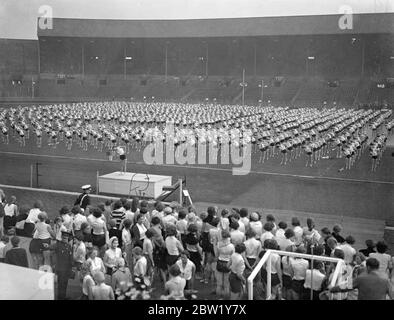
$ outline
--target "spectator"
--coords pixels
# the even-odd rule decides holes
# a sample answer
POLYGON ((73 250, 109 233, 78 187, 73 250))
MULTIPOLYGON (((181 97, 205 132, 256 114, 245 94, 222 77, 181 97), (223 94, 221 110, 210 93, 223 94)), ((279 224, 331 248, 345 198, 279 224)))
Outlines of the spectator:
POLYGON ((148 264, 149 265, 153 267, 151 269, 152 273, 148 275, 151 277, 151 284, 153 280, 152 276, 153 274, 154 263, 153 256, 153 241, 152 243, 153 232, 149 229, 148 229, 145 234, 146 236, 143 245, 143 255, 147 258, 148 264))
POLYGON ((127 265, 130 269, 131 265, 132 257, 132 245, 131 230, 132 221, 128 219, 125 219, 123 223, 124 229, 123 227, 122 234, 122 238, 123 250, 126 254, 126 257, 127 265))
POLYGON ((163 240, 162 228, 159 216, 154 216, 151 221, 152 225, 153 226, 149 229, 152 233, 153 253, 153 259, 155 268, 160 277, 164 284, 166 280, 166 272, 167 268, 166 257, 166 248, 164 238, 163 240))
POLYGON ((3 236, 4 234, 4 216, 5 214, 4 209, 6 198, 4 191, 1 188, 0 190, 0 236, 3 236))
POLYGON ((179 257, 180 252, 184 250, 184 249, 181 243, 176 237, 176 227, 172 225, 168 225, 167 234, 167 236, 165 240, 165 244, 167 251, 166 261, 167 265, 168 268, 175 264, 179 257))
MULTIPOLYGON (((239 213, 236 213, 232 215, 231 219, 233 222, 237 222, 239 225, 238 230, 242 232, 244 235, 246 231, 246 229, 244 223, 240 220, 240 216, 239 213)), ((231 221, 230 223, 230 228, 231 226, 231 221)))
POLYGON ((196 269, 196 273, 200 274, 198 279, 202 279, 202 282, 208 283, 208 280, 203 278, 201 275, 202 271, 202 249, 199 244, 200 239, 197 233, 197 227, 195 224, 191 224, 188 228, 187 233, 185 240, 186 248, 190 255, 190 259, 194 264, 196 269))
POLYGON ((244 260, 242 256, 246 249, 245 245, 243 243, 239 243, 235 245, 235 252, 231 255, 230 260, 229 267, 231 271, 229 275, 230 291, 230 300, 241 300, 244 290, 243 289, 246 280, 244 276, 245 264, 244 260))
POLYGON ((18 207, 16 203, 16 198, 15 196, 11 196, 8 202, 5 204, 4 209, 4 225, 3 223, 4 228, 4 232, 7 233, 10 229, 15 227, 16 221, 16 217, 18 213, 18 207))
POLYGON ((291 222, 295 236, 295 243, 297 246, 301 244, 302 242, 303 234, 303 230, 300 223, 299 219, 297 217, 293 217, 291 222))
POLYGON ((244 224, 245 228, 245 232, 249 227, 249 221, 250 223, 248 209, 246 208, 241 208, 239 213, 240 215, 240 221, 244 224))
MULTIPOLYGON (((292 300, 298 300, 303 297, 306 272, 309 266, 308 260, 298 257, 290 258, 290 265, 293 275, 292 279, 291 294, 292 300)), ((298 253, 305 254, 306 250, 303 246, 299 246, 295 252, 298 253)))
POLYGON ((190 260, 190 256, 189 251, 186 250, 182 251, 180 255, 180 259, 176 262, 176 264, 179 268, 181 273, 181 277, 185 279, 186 281, 185 290, 189 291, 194 292, 194 283, 196 268, 195 264, 190 260))
MULTIPOLYGON (((282 296, 281 295, 280 288, 283 287, 282 279, 282 275, 281 258, 279 254, 275 253, 271 253, 271 300, 277 300, 275 299, 281 300, 282 296)), ((278 246, 277 242, 273 239, 265 239, 265 248, 273 250, 278 250, 278 246)), ((262 279, 266 285, 267 282, 267 262, 261 270, 262 279)))
MULTIPOLYGON (((283 285, 282 290, 282 297, 286 300, 291 300, 292 298, 291 287, 292 289, 292 281, 293 271, 290 262, 290 257, 288 256, 284 256, 281 258, 282 266, 282 281, 283 285)), ((293 252, 295 248, 295 246, 291 245, 293 246, 288 246, 285 250, 289 252, 293 252)), ((289 230, 294 231, 291 229, 287 229, 289 230)))
POLYGON ((97 284, 91 288, 89 298, 89 300, 113 300, 115 299, 113 290, 111 286, 105 284, 105 276, 103 272, 98 272, 93 275, 94 279, 97 284))
POLYGON ((11 239, 12 248, 6 252, 5 257, 5 263, 18 266, 27 268, 29 267, 28 262, 26 250, 23 248, 19 247, 20 239, 18 236, 13 236, 11 239))
POLYGON ((106 242, 107 237, 109 237, 105 221, 104 221, 102 213, 102 210, 97 207, 93 207, 91 211, 92 213, 88 218, 88 223, 90 223, 92 230, 92 242, 93 246, 95 246, 99 248, 100 256, 103 256, 105 248, 106 242))
POLYGON ((38 200, 37 199, 34 204, 32 209, 29 212, 24 227, 24 231, 27 236, 32 237, 34 231, 35 225, 35 224, 38 220, 38 215, 43 209, 43 205, 42 201, 38 200))
POLYGON ((306 270, 306 273, 304 287, 304 295, 303 299, 306 300, 310 300, 311 296, 311 289, 312 291, 312 300, 319 300, 319 296, 322 291, 322 286, 326 276, 325 275, 321 270, 322 270, 322 263, 319 261, 314 260, 313 263, 312 269, 310 269, 306 270))
POLYGON ((338 248, 344 251, 344 259, 345 263, 349 264, 353 262, 354 261, 354 257, 356 253, 356 251, 353 246, 355 242, 355 240, 353 236, 347 236, 345 240, 345 243, 339 246, 338 248))
POLYGON ((81 268, 82 291, 82 295, 80 299, 81 300, 88 300, 89 298, 89 293, 95 284, 94 280, 90 271, 90 263, 87 261, 85 261, 81 268))
POLYGON ((166 283, 165 286, 165 290, 167 294, 167 298, 171 298, 177 300, 183 300, 184 298, 184 291, 186 284, 186 280, 180 276, 181 272, 179 267, 176 263, 169 268, 169 272, 170 278, 166 283))
POLYGON ((115 220, 113 219, 111 220, 110 220, 108 224, 109 226, 108 234, 109 238, 116 237, 118 240, 118 244, 121 249, 123 247, 122 236, 122 231, 117 228, 117 225, 115 220))
POLYGON ((249 269, 251 274, 251 272, 254 268, 255 267, 258 256, 262 248, 262 245, 260 241, 256 239, 256 235, 254 231, 250 229, 249 229, 246 234, 246 239, 248 239, 244 242, 245 246, 245 253, 246 259, 245 264, 247 268, 246 272, 249 273, 248 270, 249 269))
POLYGON ((390 255, 386 253, 387 249, 388 249, 387 245, 384 241, 381 241, 377 242, 376 247, 377 252, 375 253, 370 253, 369 256, 371 258, 375 258, 379 263, 379 267, 378 272, 382 275, 389 278, 390 280, 390 276, 393 268, 393 263, 390 255))
POLYGON ((63 226, 66 228, 67 232, 72 233, 73 223, 72 219, 70 214, 71 212, 68 206, 63 206, 60 210, 59 212, 63 222, 63 226))
POLYGON ((148 288, 150 285, 150 275, 148 261, 144 255, 143 254, 143 250, 139 247, 138 246, 133 248, 134 264, 133 262, 134 268, 133 272, 134 278, 134 283, 137 290, 142 290, 140 289, 148 288))
POLYGON ((103 215, 105 219, 105 221, 109 221, 110 219, 110 215, 113 209, 112 210, 113 200, 111 199, 105 201, 104 206, 103 215))
POLYGON ((122 253, 120 248, 118 247, 119 243, 118 238, 114 236, 110 238, 109 243, 109 247, 105 252, 103 261, 106 268, 106 271, 109 276, 112 276, 112 274, 117 263, 117 260, 121 258, 122 257, 122 253))
POLYGON ((91 229, 90 225, 87 223, 82 223, 81 225, 81 229, 83 237, 83 240, 88 250, 89 249, 93 247, 93 243, 91 229))
POLYGON ((266 222, 271 222, 273 225, 273 227, 271 231, 274 236, 275 236, 277 229, 277 225, 276 225, 274 216, 271 214, 267 214, 266 218, 266 222))
POLYGON ((365 243, 367 248, 359 250, 365 257, 369 257, 369 254, 374 253, 376 252, 375 248, 375 244, 373 240, 369 239, 365 241, 365 243))
POLYGON ((284 238, 280 238, 277 240, 276 240, 279 246, 280 250, 285 250, 290 246, 295 246, 295 244, 293 241, 293 240, 295 236, 293 229, 288 228, 285 232, 284 234, 284 238))
POLYGON ((166 231, 167 226, 170 224, 175 226, 177 222, 177 219, 172 215, 173 211, 171 207, 166 207, 164 210, 164 214, 165 214, 163 218, 162 219, 163 224, 166 231))
POLYGON ((143 247, 143 243, 145 238, 145 234, 147 230, 147 229, 144 223, 145 218, 143 214, 141 212, 139 215, 138 213, 136 220, 136 224, 133 225, 131 229, 131 234, 133 243, 133 247, 138 246, 142 249, 143 247))
POLYGON ((87 219, 85 215, 81 214, 83 213, 80 207, 78 206, 74 206, 71 211, 74 215, 73 220, 73 229, 75 237, 78 234, 82 236, 83 234, 81 227, 83 223, 87 223, 87 219))
POLYGON ((183 246, 185 246, 185 239, 187 231, 187 228, 188 224, 186 218, 186 211, 181 209, 178 215, 178 220, 176 223, 176 227, 177 231, 180 236, 181 241, 183 246))
POLYGON ((220 222, 219 224, 219 228, 222 230, 229 230, 229 225, 230 223, 229 218, 229 214, 230 214, 228 209, 223 209, 221 212, 220 222))
POLYGON ((90 268, 90 272, 92 275, 97 272, 101 272, 106 273, 105 265, 104 265, 103 261, 98 255, 98 249, 97 247, 93 247, 92 251, 91 251, 88 259, 87 260, 88 265, 89 263, 90 268))
POLYGON ((229 279, 229 271, 230 273, 229 264, 230 258, 232 254, 233 254, 235 250, 234 246, 231 242, 230 238, 230 234, 228 230, 221 230, 221 240, 217 244, 215 248, 215 256, 218 258, 217 263, 215 275, 216 277, 216 286, 217 284, 216 293, 217 297, 223 297, 227 298, 230 294, 229 279))
POLYGON ((55 237, 55 233, 50 225, 46 223, 47 216, 45 212, 41 212, 38 216, 38 222, 36 223, 33 238, 30 243, 29 249, 31 254, 35 269, 39 269, 40 266, 44 264, 46 265, 50 265, 50 254, 49 247, 51 243, 51 239, 55 237))
POLYGON ((63 218, 60 216, 59 216, 54 219, 54 226, 53 230, 55 234, 55 239, 59 241, 61 241, 62 237, 62 232, 67 232, 67 228, 63 225, 63 218))
POLYGON ((135 213, 131 211, 131 202, 126 202, 124 205, 125 212, 125 216, 123 220, 122 221, 121 225, 119 229, 122 230, 123 230, 125 220, 127 219, 131 221, 132 223, 135 219, 135 213))
POLYGON ((330 256, 333 256, 334 251, 338 246, 337 240, 333 237, 331 237, 327 239, 327 245, 330 250, 329 253, 330 251, 330 256))
POLYGON ((15 230, 15 234, 19 236, 25 236, 23 237, 30 236, 32 235, 26 235, 24 230, 24 226, 29 212, 29 207, 25 205, 22 205, 19 209, 19 213, 17 217, 16 218, 15 230))
POLYGON ((324 248, 324 255, 326 256, 330 256, 331 254, 331 249, 328 245, 327 242, 328 240, 331 236, 331 231, 326 227, 325 227, 321 229, 321 232, 322 236, 320 240, 320 243, 323 244, 324 248))
POLYGON ((85 263, 86 259, 87 252, 85 243, 83 241, 83 235, 79 234, 75 236, 74 248, 73 253, 74 264, 75 264, 77 270, 81 270, 82 265, 85 263))
POLYGON ((245 238, 245 234, 241 231, 239 229, 239 223, 236 221, 232 221, 230 224, 230 230, 231 242, 235 245, 242 243, 246 240, 245 238))
POLYGON ((5 261, 5 257, 7 245, 9 242, 9 237, 5 235, 2 235, 0 239, 0 263, 4 263, 5 261))
POLYGON ((338 244, 342 244, 346 241, 345 240, 340 234, 340 233, 342 230, 342 229, 341 225, 337 224, 335 226, 334 224, 332 235, 336 240, 338 244))
POLYGON ((261 221, 260 220, 260 214, 257 212, 253 212, 250 216, 250 220, 249 224, 250 228, 254 231, 256 235, 256 239, 260 240, 261 236, 263 232, 263 226, 261 221))
POLYGON ((279 240, 281 239, 285 239, 285 231, 287 228, 287 223, 282 221, 281 220, 278 224, 278 228, 275 235, 275 239, 279 244, 279 240))
POLYGON ((264 227, 263 227, 265 231, 262 234, 260 238, 260 240, 263 244, 266 239, 270 240, 274 238, 273 229, 274 231, 274 225, 273 223, 269 221, 264 224, 264 227))
POLYGON ((315 228, 315 224, 313 219, 309 218, 307 220, 307 227, 303 230, 303 234, 304 240, 308 243, 306 244, 315 245, 319 244, 321 237, 321 236, 319 233, 315 228))
POLYGON ((132 282, 132 278, 130 270, 126 267, 124 258, 119 258, 117 261, 116 268, 111 278, 111 284, 112 288, 115 293, 115 298, 121 294, 123 294, 128 290, 130 282, 131 284, 132 282))

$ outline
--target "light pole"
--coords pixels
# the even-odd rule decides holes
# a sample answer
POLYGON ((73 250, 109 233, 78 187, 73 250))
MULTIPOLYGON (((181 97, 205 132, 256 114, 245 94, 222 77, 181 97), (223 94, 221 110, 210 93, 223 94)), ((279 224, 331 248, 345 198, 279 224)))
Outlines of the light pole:
POLYGON ((165 83, 167 82, 168 68, 168 43, 170 42, 166 41, 165 50, 165 83))
POLYGON ((244 107, 245 97, 245 88, 247 85, 247 83, 245 81, 245 69, 243 69, 242 82, 241 84, 240 82, 240 86, 242 86, 242 104, 244 107))
POLYGON ((260 100, 263 101, 264 95, 264 91, 263 93, 264 89, 264 81, 262 78, 261 83, 260 85, 259 83, 259 87, 261 87, 261 96, 260 100))

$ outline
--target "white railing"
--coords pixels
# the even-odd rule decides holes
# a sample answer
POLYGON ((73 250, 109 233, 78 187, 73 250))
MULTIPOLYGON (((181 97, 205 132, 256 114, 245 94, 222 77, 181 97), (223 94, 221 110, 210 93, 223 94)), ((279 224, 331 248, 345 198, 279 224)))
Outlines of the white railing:
POLYGON ((253 301, 253 281, 256 276, 263 266, 267 263, 267 275, 266 298, 268 301, 271 297, 271 263, 272 253, 276 253, 282 256, 286 256, 302 258, 306 259, 311 260, 311 268, 314 260, 331 262, 337 264, 330 284, 331 286, 335 286, 344 261, 340 259, 323 256, 319 256, 308 254, 304 254, 292 252, 273 250, 267 250, 266 252, 253 271, 250 275, 247 280, 248 284, 248 299, 253 301))

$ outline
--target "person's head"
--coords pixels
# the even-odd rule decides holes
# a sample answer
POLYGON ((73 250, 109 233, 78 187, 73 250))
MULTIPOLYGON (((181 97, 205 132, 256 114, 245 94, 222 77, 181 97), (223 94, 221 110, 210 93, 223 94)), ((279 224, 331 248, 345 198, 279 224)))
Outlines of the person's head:
POLYGON ((248 209, 246 208, 241 208, 239 213, 240 215, 240 217, 244 218, 248 216, 248 209))
POLYGON ((208 216, 207 212, 204 211, 200 213, 199 217, 201 221, 205 221, 208 217, 208 216))
POLYGON ((271 232, 274 228, 274 224, 270 221, 268 222, 266 222, 263 227, 265 231, 271 232))
POLYGON ((300 247, 299 245, 295 251, 297 253, 304 254, 306 253, 306 249, 302 244, 300 247))
POLYGON ((278 223, 278 227, 281 229, 286 230, 287 226, 287 223, 283 221, 281 221, 278 223))
POLYGON ((70 213, 70 210, 68 206, 63 206, 59 211, 60 215, 64 215, 70 213))
POLYGON ((221 212, 221 216, 224 217, 228 217, 229 213, 229 210, 227 209, 223 209, 221 212))
POLYGON ((220 218, 218 217, 214 217, 211 222, 210 224, 214 227, 217 227, 218 226, 220 222, 220 218))
POLYGON ((215 207, 211 206, 207 208, 207 212, 208 216, 212 217, 216 215, 216 211, 215 207))
POLYGON ((28 215, 30 208, 26 205, 22 205, 21 207, 20 205, 19 211, 19 215, 21 216, 28 215))
POLYGON ((313 254, 317 256, 322 256, 324 254, 325 250, 324 246, 320 244, 316 246, 313 251, 313 254))
POLYGON ((38 220, 41 222, 45 222, 47 218, 47 216, 45 212, 40 212, 38 215, 38 220))
MULTIPOLYGON (((57 216, 54 220, 54 223, 59 226, 63 223, 63 218, 61 216, 57 216)), ((83 223, 82 223, 81 228, 82 230, 82 227, 83 223)))
POLYGON ((260 214, 257 212, 252 212, 250 216, 250 220, 253 221, 259 221, 260 219, 260 214))
POLYGON ((292 229, 288 228, 289 229, 286 229, 284 234, 286 239, 292 239, 295 235, 294 231, 292 229))
POLYGON ((187 231, 190 233, 192 233, 196 234, 198 230, 197 226, 194 224, 190 224, 188 227, 187 231))
POLYGON ((140 212, 140 214, 146 215, 148 212, 148 211, 147 207, 141 207, 140 212))
POLYGON ((9 243, 9 237, 5 235, 3 235, 2 237, 1 235, 0 241, 1 241, 6 244, 9 243))
POLYGON ((137 215, 136 222, 141 225, 143 222, 145 217, 143 213, 142 215, 141 213, 137 215))
POLYGON ((169 269, 169 273, 171 277, 176 277, 180 275, 181 273, 179 266, 176 264, 172 265, 169 269))
POLYGON ((178 215, 178 219, 181 220, 185 219, 187 214, 186 210, 183 209, 179 211, 178 215))
POLYGON ((246 232, 245 237, 246 235, 246 239, 254 238, 256 236, 256 232, 252 229, 248 229, 246 232))
POLYGON ((110 248, 114 249, 118 247, 119 243, 119 241, 117 237, 115 236, 111 237, 109 240, 109 244, 110 248))
POLYGON ((184 263, 185 265, 190 257, 190 253, 186 250, 185 250, 180 253, 180 257, 183 263, 184 263))
POLYGON ((87 222, 83 222, 81 225, 81 229, 83 233, 88 234, 90 233, 90 226, 87 222))
POLYGON ((238 230, 239 227, 239 223, 236 221, 231 221, 229 227, 230 225, 230 228, 234 230, 238 230))
POLYGON ((172 214, 172 208, 167 206, 166 208, 165 206, 164 213, 165 215, 169 215, 172 214))
POLYGON ((336 224, 335 226, 334 224, 333 231, 334 233, 339 234, 342 230, 342 226, 338 224, 336 224))
POLYGON ((292 226, 294 227, 299 226, 301 225, 299 219, 297 217, 293 217, 291 221, 292 226))
POLYGON ((126 211, 130 211, 131 209, 131 202, 127 201, 123 206, 126 211))
POLYGON ((118 210, 122 208, 123 206, 122 202, 119 200, 117 200, 113 205, 113 210, 118 210))
POLYGON ((383 241, 378 241, 376 245, 376 249, 378 253, 384 253, 386 252, 388 248, 387 244, 383 241))
POLYGON ((140 208, 145 208, 143 207, 148 208, 149 204, 150 203, 146 200, 142 200, 140 203, 140 208))
POLYGON ((363 253, 359 252, 358 252, 354 255, 353 262, 356 265, 361 265, 366 259, 366 258, 363 253))
POLYGON ((86 261, 82 264, 81 269, 81 274, 82 278, 89 274, 90 274, 91 261, 86 261))
POLYGON ((110 221, 109 219, 109 224, 110 228, 116 228, 116 223, 117 225, 116 220, 112 219, 110 221))
MULTIPOLYGON (((103 213, 105 210, 105 204, 102 202, 101 202, 97 204, 97 206, 103 213)), ((90 206, 86 207, 89 208, 89 207, 90 206)))
POLYGON ((75 215, 83 213, 82 212, 82 211, 79 205, 76 205, 71 209, 71 213, 75 215))
POLYGON ((274 223, 275 221, 275 219, 273 215, 271 214, 267 214, 266 219, 267 222, 271 222, 274 223))
POLYGON ((367 247, 368 248, 373 249, 375 248, 375 244, 373 240, 369 239, 365 241, 365 243, 367 247))
POLYGON ((102 215, 102 210, 97 207, 93 207, 91 210, 92 215, 97 218, 100 218, 102 215))
POLYGON ((177 233, 176 227, 172 224, 168 224, 166 228, 166 232, 167 236, 175 236, 177 233))
POLYGON ((103 272, 99 271, 98 271, 94 273, 93 276, 94 279, 97 284, 101 284, 105 282, 105 276, 103 272))
POLYGON ((320 261, 314 260, 312 266, 313 269, 317 270, 321 270, 323 266, 322 262, 320 261))
POLYGON ((160 218, 156 216, 155 216, 151 219, 151 223, 154 227, 155 226, 160 224, 160 218))
POLYGON ((223 240, 230 239, 231 236, 229 231, 227 230, 222 230, 221 235, 223 240))
POLYGON ((347 244, 352 245, 355 243, 355 240, 353 236, 349 235, 350 236, 347 236, 345 240, 347 244))
POLYGON ((279 246, 276 240, 274 239, 269 239, 268 248, 268 249, 277 250, 279 249, 279 246))
POLYGON ((119 201, 123 204, 122 205, 124 208, 124 205, 128 202, 127 198, 123 197, 122 198, 121 197, 119 201))
POLYGON ((336 239, 333 237, 331 237, 327 239, 327 245, 328 245, 331 250, 332 248, 332 250, 336 248, 338 244, 336 239))
POLYGON ((122 258, 118 258, 116 262, 117 262, 117 268, 121 268, 125 267, 125 260, 122 258))
POLYGON ((336 258, 344 260, 343 259, 345 258, 344 251, 340 249, 338 249, 338 248, 334 250, 334 252, 333 256, 336 258))
POLYGON ((89 256, 90 256, 91 259, 95 259, 98 255, 98 249, 97 247, 93 247, 91 251, 89 256))
POLYGON ((145 236, 147 239, 151 239, 153 236, 154 235, 152 231, 148 229, 145 234, 145 236))
POLYGON ((142 248, 141 248, 137 246, 133 248, 132 251, 133 254, 137 259, 142 256, 143 251, 142 248))
POLYGON ((367 270, 368 272, 375 271, 377 271, 379 269, 379 265, 380 265, 378 260, 374 258, 369 258, 366 260, 366 264, 367 270))
POLYGON ((43 208, 43 204, 41 200, 36 200, 33 205, 34 208, 42 210, 41 209, 43 208))
POLYGON ((232 213, 231 219, 235 221, 239 221, 240 220, 240 216, 239 213, 234 213, 233 215, 232 213))
POLYGON ((235 252, 241 254, 246 251, 246 247, 244 243, 239 243, 235 245, 235 252))
POLYGON ((315 226, 314 220, 311 218, 307 218, 307 226, 309 230, 313 230, 315 226))
POLYGON ((163 203, 159 202, 156 207, 156 209, 158 212, 162 212, 164 210, 165 206, 163 203))
POLYGON ((110 199, 109 199, 105 201, 105 205, 106 207, 110 207, 112 205, 113 201, 110 199))
POLYGON ((66 231, 62 231, 61 236, 61 241, 64 242, 68 242, 71 235, 67 232, 66 231))
POLYGON ((328 227, 325 227, 321 229, 322 236, 325 238, 327 238, 331 236, 331 232, 328 227))
POLYGON ((132 221, 129 219, 125 219, 123 223, 124 228, 126 229, 130 229, 131 225, 132 225, 132 221))

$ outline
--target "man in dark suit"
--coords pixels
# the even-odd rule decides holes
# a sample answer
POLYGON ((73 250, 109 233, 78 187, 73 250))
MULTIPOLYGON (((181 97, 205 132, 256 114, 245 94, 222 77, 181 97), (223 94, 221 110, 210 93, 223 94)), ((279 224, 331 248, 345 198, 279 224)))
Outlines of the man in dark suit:
POLYGON ((83 191, 83 193, 79 195, 74 204, 74 205, 78 205, 84 210, 86 210, 86 208, 89 204, 90 206, 90 197, 89 195, 91 191, 91 185, 85 185, 81 187, 83 191))
POLYGON ((6 252, 5 261, 5 263, 28 268, 29 267, 28 263, 27 254, 25 249, 19 247, 20 239, 17 235, 11 238, 11 240, 12 248, 6 252))

